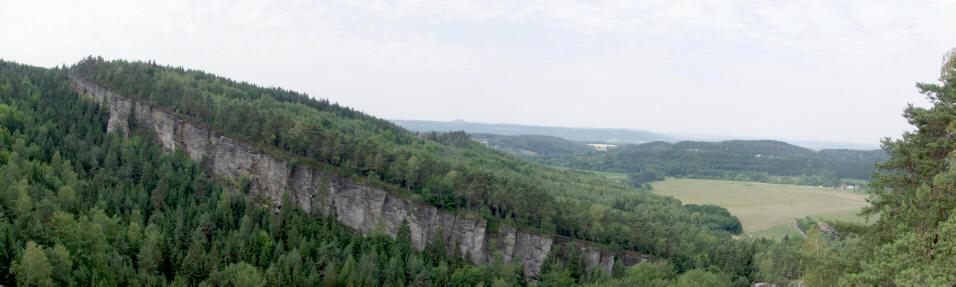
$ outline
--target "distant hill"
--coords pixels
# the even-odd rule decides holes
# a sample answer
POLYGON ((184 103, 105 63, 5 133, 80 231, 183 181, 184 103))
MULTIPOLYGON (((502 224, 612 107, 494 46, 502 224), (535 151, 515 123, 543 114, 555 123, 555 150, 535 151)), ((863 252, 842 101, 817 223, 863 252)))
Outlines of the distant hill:
POLYGON ((616 144, 627 143, 642 143, 656 141, 672 141, 676 139, 666 135, 643 130, 620 129, 554 127, 508 124, 475 123, 458 120, 449 122, 437 121, 403 120, 390 120, 394 123, 411 131, 426 132, 437 132, 464 131, 470 134, 522 135, 536 135, 557 137, 572 141, 577 141, 591 143, 612 143, 616 144))
POLYGON ((817 151, 778 141, 762 140, 753 141, 741 140, 718 142, 680 142, 673 144, 662 143, 637 145, 626 145, 608 152, 605 168, 628 170, 633 169, 635 162, 646 163, 657 163, 670 175, 684 175, 717 176, 722 171, 733 171, 753 173, 764 173, 770 176, 822 176, 838 178, 868 179, 873 171, 874 164, 887 158, 885 152, 878 150, 863 150, 829 149, 817 151))
MULTIPOLYGON (((849 149, 864 150, 881 149, 879 141, 870 142, 866 143, 820 140, 794 139, 790 138, 777 138, 776 140, 783 141, 798 146, 816 150, 829 149, 849 149)), ((668 135, 681 141, 694 141, 715 142, 733 140, 764 140, 767 138, 757 138, 736 136, 716 135, 686 134, 687 133, 668 133, 668 135)))
POLYGON ((518 135, 472 134, 472 138, 486 144, 491 147, 500 150, 524 156, 537 157, 541 156, 550 157, 566 154, 582 153, 595 150, 584 143, 567 140, 559 137, 535 135, 518 135))
POLYGON ((779 141, 765 140, 733 140, 716 142, 686 141, 671 143, 660 141, 641 144, 623 144, 602 153, 583 143, 545 136, 511 136, 476 134, 473 138, 497 149, 527 157, 548 164, 580 169, 624 173, 629 174, 634 182, 639 183, 662 179, 666 176, 678 177, 722 179, 833 186, 848 182, 867 180, 873 172, 875 163, 886 160, 887 154, 881 150, 826 149, 818 151, 779 141))
POLYGON ((592 153, 569 155, 551 159, 552 163, 578 168, 629 173, 638 181, 658 180, 666 176, 697 178, 707 178, 818 185, 838 185, 845 182, 849 179, 868 180, 873 172, 875 163, 888 159, 886 153, 881 150, 864 150, 830 149, 817 151, 777 141, 761 140, 756 141, 735 140, 719 142, 682 142, 674 143, 658 142, 636 145, 624 145, 602 154, 592 153))

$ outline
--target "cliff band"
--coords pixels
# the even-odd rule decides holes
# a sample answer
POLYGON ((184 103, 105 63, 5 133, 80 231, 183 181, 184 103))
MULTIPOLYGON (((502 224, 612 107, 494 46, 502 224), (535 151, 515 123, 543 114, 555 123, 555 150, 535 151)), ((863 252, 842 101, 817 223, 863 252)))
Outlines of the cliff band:
POLYGON ((107 131, 128 134, 131 119, 153 132, 156 138, 167 151, 183 150, 196 162, 207 161, 211 172, 217 176, 233 180, 246 179, 250 184, 250 195, 264 199, 275 209, 282 204, 283 195, 287 195, 304 210, 334 217, 339 222, 363 234, 379 229, 394 238, 403 222, 407 222, 411 233, 412 246, 421 251, 431 239, 441 238, 450 252, 456 250, 477 264, 490 262, 497 255, 505 262, 519 261, 526 277, 537 278, 545 260, 556 244, 577 249, 587 270, 598 268, 607 274, 611 272, 616 259, 620 258, 625 265, 632 265, 647 259, 635 253, 612 252, 587 242, 543 235, 503 225, 496 231, 489 230, 485 219, 461 215, 395 196, 383 189, 361 185, 339 176, 325 175, 302 164, 291 168, 287 161, 274 157, 254 147, 226 137, 203 125, 182 119, 173 113, 132 98, 114 93, 82 77, 71 75, 72 86, 77 93, 107 108, 109 113, 107 131))

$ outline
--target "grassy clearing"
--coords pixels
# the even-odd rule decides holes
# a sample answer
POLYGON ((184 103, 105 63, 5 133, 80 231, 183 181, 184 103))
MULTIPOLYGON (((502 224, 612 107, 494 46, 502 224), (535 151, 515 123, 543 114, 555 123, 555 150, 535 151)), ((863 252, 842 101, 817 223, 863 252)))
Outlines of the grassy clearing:
POLYGON ((756 238, 782 239, 785 236, 794 237, 798 237, 802 236, 792 223, 786 223, 774 226, 761 230, 747 233, 756 238))
POLYGON ((746 233, 769 238, 779 238, 785 235, 798 235, 797 231, 790 224, 793 219, 809 216, 823 219, 862 222, 864 220, 855 214, 866 205, 864 194, 829 188, 806 186, 713 180, 687 179, 676 179, 670 178, 664 181, 652 183, 653 192, 658 194, 672 196, 685 203, 718 205, 726 208, 740 219, 746 233))

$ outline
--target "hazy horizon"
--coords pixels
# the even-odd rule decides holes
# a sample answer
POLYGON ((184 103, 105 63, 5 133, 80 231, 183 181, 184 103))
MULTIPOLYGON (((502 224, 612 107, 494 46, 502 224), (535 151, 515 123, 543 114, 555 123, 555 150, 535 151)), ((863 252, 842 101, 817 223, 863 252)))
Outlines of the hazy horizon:
POLYGON ((0 46, 0 58, 32 65, 49 66, 73 63, 90 54, 110 59, 147 60, 206 71, 237 80, 299 91, 345 105, 384 119, 449 120, 546 126, 638 129, 669 134, 725 135, 744 138, 793 139, 875 144, 881 137, 897 137, 909 127, 901 115, 907 103, 926 104, 914 87, 916 82, 936 82, 942 56, 956 45, 956 1, 875 1, 768 3, 710 1, 696 2, 525 2, 506 3, 423 1, 372 2, 360 1, 173 1, 132 3, 125 1, 40 1, 0 2, 0 36, 10 44, 0 46))
POLYGON ((727 134, 686 133, 638 128, 614 128, 579 126, 552 126, 528 124, 477 122, 461 119, 457 119, 449 121, 435 120, 395 119, 385 119, 401 126, 404 126, 397 122, 432 122, 451 123, 459 121, 470 124, 493 125, 516 125, 534 127, 556 128, 579 129, 622 130, 653 133, 670 137, 672 139, 664 140, 669 142, 690 141, 709 141, 714 142, 732 140, 767 140, 782 141, 791 144, 803 147, 817 150, 824 149, 880 149, 880 141, 868 142, 859 142, 832 140, 820 140, 796 138, 779 138, 755 137, 727 134))

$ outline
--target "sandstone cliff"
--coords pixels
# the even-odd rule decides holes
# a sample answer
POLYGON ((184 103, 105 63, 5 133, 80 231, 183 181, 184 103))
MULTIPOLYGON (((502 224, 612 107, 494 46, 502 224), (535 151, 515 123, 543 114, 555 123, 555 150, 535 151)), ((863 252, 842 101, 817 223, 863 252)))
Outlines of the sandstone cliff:
MULTIPOLYGON (((435 207, 401 198, 381 189, 357 184, 345 178, 323 174, 304 165, 291 166, 288 162, 267 154, 254 147, 226 137, 201 124, 182 119, 173 113, 129 97, 116 94, 80 77, 71 76, 73 87, 79 94, 107 107, 110 114, 107 131, 128 134, 130 119, 149 129, 167 151, 182 150, 194 160, 208 162, 210 171, 215 175, 234 180, 245 179, 250 183, 250 195, 268 201, 275 208, 282 204, 283 195, 287 195, 304 210, 331 216, 343 224, 366 235, 376 229, 395 237, 403 222, 408 222, 413 246, 421 251, 431 239, 441 238, 450 252, 456 250, 479 264, 488 262, 498 255, 505 262, 518 262, 527 277, 537 278, 543 263, 555 244, 555 238, 503 225, 496 231, 488 230, 486 220, 440 210, 435 207)), ((588 271, 598 268, 609 274, 616 257, 622 255, 573 240, 559 240, 561 245, 579 250, 588 271)), ((639 258, 624 261, 629 265, 645 259, 628 254, 624 259, 639 258)))

